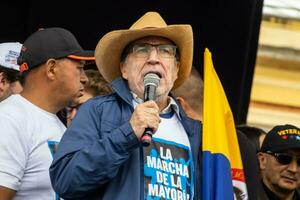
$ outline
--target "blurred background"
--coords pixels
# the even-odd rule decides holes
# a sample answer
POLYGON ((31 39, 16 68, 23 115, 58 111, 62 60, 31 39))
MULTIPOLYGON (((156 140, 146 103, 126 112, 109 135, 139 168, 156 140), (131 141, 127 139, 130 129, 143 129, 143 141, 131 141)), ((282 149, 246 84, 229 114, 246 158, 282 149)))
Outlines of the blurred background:
POLYGON ((77 37, 80 44, 86 49, 95 49, 100 38, 106 33, 112 30, 127 29, 140 17, 147 11, 158 11, 168 24, 180 23, 192 25, 194 33, 194 59, 193 64, 203 77, 203 55, 205 47, 209 48, 212 53, 215 68, 223 85, 235 119, 236 124, 245 124, 254 125, 267 130, 276 124, 291 123, 300 127, 300 0, 210 0, 190 1, 142 0, 86 1, 78 3, 65 0, 40 1, 36 0, 25 0, 20 2, 12 1, 0 1, 2 10, 0 14, 1 21, 0 42, 17 41, 23 43, 26 37, 40 28, 60 26, 69 30, 77 37))
POLYGON ((247 120, 248 124, 259 126, 267 130, 276 124, 290 123, 295 125, 300 126, 300 0, 264 0, 263 13, 259 37, 259 43, 254 76, 251 93, 251 100, 247 120))

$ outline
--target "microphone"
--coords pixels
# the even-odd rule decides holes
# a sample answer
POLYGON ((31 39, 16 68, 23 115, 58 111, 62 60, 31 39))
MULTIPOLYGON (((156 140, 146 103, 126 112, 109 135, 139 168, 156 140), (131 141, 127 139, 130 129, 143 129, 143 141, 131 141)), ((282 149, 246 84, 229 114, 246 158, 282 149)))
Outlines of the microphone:
MULTIPOLYGON (((160 77, 157 74, 153 73, 149 73, 145 75, 144 80, 144 101, 155 100, 156 96, 156 89, 158 86, 160 81, 160 77)), ((142 144, 142 145, 146 147, 150 145, 151 139, 152 141, 153 129, 151 128, 146 128, 141 138, 142 144)))

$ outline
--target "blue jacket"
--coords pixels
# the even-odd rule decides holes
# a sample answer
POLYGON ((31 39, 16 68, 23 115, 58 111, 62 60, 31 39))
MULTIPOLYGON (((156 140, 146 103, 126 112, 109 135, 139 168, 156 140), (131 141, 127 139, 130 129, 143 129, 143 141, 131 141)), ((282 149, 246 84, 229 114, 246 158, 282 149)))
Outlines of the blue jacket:
MULTIPOLYGON (((132 96, 130 92, 126 81, 121 78, 115 80, 111 85, 116 92, 110 95, 93 98, 81 106, 76 116, 64 135, 59 145, 52 164, 50 168, 50 175, 52 184, 56 192, 64 199, 113 200, 143 200, 144 196, 143 150, 143 148, 135 135, 131 126, 129 120, 133 111, 132 96)), ((200 199, 201 181, 201 126, 200 122, 188 118, 180 107, 180 113, 183 125, 188 135, 191 147, 195 170, 194 199, 200 199)))

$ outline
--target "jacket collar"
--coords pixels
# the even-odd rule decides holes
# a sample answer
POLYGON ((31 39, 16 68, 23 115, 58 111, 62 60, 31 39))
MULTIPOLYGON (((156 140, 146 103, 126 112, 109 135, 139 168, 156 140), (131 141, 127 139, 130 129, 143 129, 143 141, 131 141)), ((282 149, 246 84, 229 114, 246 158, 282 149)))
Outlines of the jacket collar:
POLYGON ((132 100, 133 98, 128 85, 127 81, 121 77, 116 78, 111 84, 111 86, 116 93, 127 103, 133 107, 132 100))

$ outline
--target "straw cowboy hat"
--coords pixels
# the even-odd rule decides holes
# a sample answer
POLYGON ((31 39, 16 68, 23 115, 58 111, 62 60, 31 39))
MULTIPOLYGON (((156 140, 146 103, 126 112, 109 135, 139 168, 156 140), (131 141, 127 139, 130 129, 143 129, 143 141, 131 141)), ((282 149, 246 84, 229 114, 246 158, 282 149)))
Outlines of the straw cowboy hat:
POLYGON ((154 12, 148 12, 138 20, 127 30, 118 30, 110 32, 103 36, 98 43, 95 51, 96 63, 98 68, 100 72, 103 76, 108 82, 112 82, 113 80, 121 75, 120 67, 119 66, 122 52, 127 45, 133 41, 147 36, 159 36, 167 38, 174 42, 177 46, 179 50, 180 56, 180 64, 179 68, 178 77, 174 84, 173 89, 174 89, 181 85, 188 77, 192 66, 193 54, 193 34, 192 29, 190 25, 167 25, 163 19, 158 13, 154 12))

